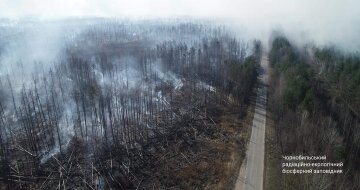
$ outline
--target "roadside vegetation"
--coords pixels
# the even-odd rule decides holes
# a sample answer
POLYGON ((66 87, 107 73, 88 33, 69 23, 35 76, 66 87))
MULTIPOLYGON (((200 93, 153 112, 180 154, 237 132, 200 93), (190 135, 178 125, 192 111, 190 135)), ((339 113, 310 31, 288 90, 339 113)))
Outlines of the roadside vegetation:
POLYGON ((307 46, 302 49, 295 47, 286 37, 280 36, 273 40, 269 57, 272 70, 269 98, 269 106, 275 129, 274 138, 276 147, 268 152, 272 158, 271 162, 279 172, 274 172, 281 181, 277 185, 276 189, 357 189, 360 185, 359 159, 360 155, 359 149, 360 141, 360 119, 359 115, 360 93, 360 63, 359 54, 347 54, 335 49, 337 48, 307 46), (282 155, 327 155, 327 162, 344 162, 343 174, 304 174, 300 175, 286 174, 281 174, 282 155), (281 155, 274 155, 279 153, 274 150, 279 150, 281 155))

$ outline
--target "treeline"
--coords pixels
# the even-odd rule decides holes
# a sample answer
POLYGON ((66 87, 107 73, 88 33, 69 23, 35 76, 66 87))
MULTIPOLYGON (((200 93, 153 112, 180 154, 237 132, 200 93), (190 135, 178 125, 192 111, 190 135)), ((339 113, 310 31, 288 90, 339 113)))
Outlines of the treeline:
MULTIPOLYGON (((282 155, 326 155, 329 162, 344 162, 343 174, 328 175, 324 174, 298 175, 292 175, 282 174, 281 189, 355 189, 359 187, 359 170, 358 166, 359 160, 359 116, 355 105, 359 104, 357 93, 360 86, 359 79, 359 55, 346 55, 328 48, 320 48, 312 47, 303 51, 296 48, 284 37, 278 37, 273 40, 269 57, 271 65, 273 69, 270 92, 270 107, 275 124, 276 136, 282 155)), ((278 163, 279 169, 282 164, 278 163)))
POLYGON ((347 108, 354 114, 358 115, 360 111, 360 72, 360 58, 358 54, 345 54, 338 50, 333 47, 328 47, 320 49, 319 48, 315 50, 315 56, 317 61, 320 67, 321 76, 325 77, 328 84, 330 88, 330 92, 332 96, 338 99, 340 98, 343 104, 347 104, 347 108))
MULTIPOLYGON (((331 99, 331 103, 329 107, 330 113, 334 118, 337 118, 339 131, 344 138, 345 146, 345 157, 348 161, 349 167, 358 172, 360 168, 359 166, 360 148, 360 127, 359 123, 360 119, 360 54, 345 54, 334 48, 327 47, 321 49, 317 48, 315 51, 315 59, 320 65, 320 79, 324 84, 331 99)), ((360 181, 358 177, 356 181, 360 181)))
POLYGON ((191 43, 183 43, 173 40, 150 44, 145 33, 133 35, 128 33, 132 26, 105 23, 90 28, 79 36, 72 44, 68 44, 61 58, 50 70, 37 73, 20 88, 14 84, 18 76, 8 76, 6 80, 1 81, 2 89, 10 89, 0 95, 0 111, 1 116, 0 131, 1 167, 0 176, 3 187, 22 189, 85 188, 109 189, 164 188, 188 183, 173 177, 176 164, 182 160, 185 152, 195 159, 201 147, 201 141, 195 142, 195 138, 214 138, 217 125, 210 116, 219 117, 210 110, 215 106, 224 103, 230 94, 234 96, 239 104, 244 104, 247 99, 256 80, 256 68, 259 60, 261 45, 255 41, 254 50, 249 56, 247 45, 230 36, 224 29, 212 29, 203 25, 183 24, 178 27, 164 27, 180 35, 186 29, 188 34, 196 35, 191 43), (211 35, 203 34, 210 31, 211 35))
POLYGON ((157 53, 167 69, 194 82, 198 81, 202 81, 210 85, 223 92, 227 95, 231 94, 243 103, 248 96, 254 83, 256 82, 257 70, 256 70, 261 54, 261 45, 259 41, 254 41, 252 45, 253 46, 252 55, 246 55, 246 51, 248 50, 248 45, 239 42, 234 38, 230 38, 226 35, 210 38, 204 38, 202 42, 189 47, 185 43, 167 42, 163 43, 157 46, 157 53))

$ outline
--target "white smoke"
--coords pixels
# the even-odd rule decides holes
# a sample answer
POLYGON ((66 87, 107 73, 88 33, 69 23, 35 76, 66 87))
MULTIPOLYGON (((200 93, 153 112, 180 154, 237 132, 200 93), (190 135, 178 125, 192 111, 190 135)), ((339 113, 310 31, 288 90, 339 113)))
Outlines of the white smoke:
POLYGON ((154 0, 150 1, 144 0, 81 0, 77 1, 67 0, 57 1, 35 0, 1 0, 0 16, 11 18, 30 18, 53 19, 69 17, 84 17, 88 16, 103 17, 133 17, 137 18, 170 17, 189 16, 187 17, 213 18, 220 19, 221 22, 227 21, 243 35, 260 38, 266 41, 274 28, 282 28, 282 30, 298 39, 303 39, 324 45, 332 43, 351 50, 360 50, 360 39, 358 35, 360 31, 360 11, 357 10, 360 6, 360 1, 356 0, 320 0, 316 1, 310 0, 256 0, 252 1, 244 0, 199 0, 195 2, 191 0, 154 0))

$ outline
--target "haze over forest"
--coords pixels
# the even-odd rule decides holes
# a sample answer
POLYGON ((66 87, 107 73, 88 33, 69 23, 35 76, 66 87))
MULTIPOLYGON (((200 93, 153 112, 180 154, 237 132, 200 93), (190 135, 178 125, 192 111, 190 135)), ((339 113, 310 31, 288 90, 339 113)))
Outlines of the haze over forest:
POLYGON ((348 50, 357 51, 360 46, 360 41, 357 37, 360 32, 360 13, 358 9, 360 6, 360 2, 356 0, 320 0, 316 1, 308 0, 257 0, 253 1, 241 0, 199 0, 195 2, 190 0, 134 0, 130 1, 126 0, 81 0, 77 1, 67 0, 56 0, 52 1, 40 0, 0 0, 0 17, 19 19, 57 19, 67 17, 111 17, 126 18, 133 17, 137 18, 166 17, 189 17, 212 18, 222 19, 222 23, 224 23, 224 19, 238 31, 241 31, 242 36, 253 37, 267 40, 271 31, 275 29, 282 31, 289 36, 295 35, 299 42, 315 41, 316 43, 324 45, 335 44, 348 50))
POLYGON ((76 0, 0 0, 0 189, 218 189, 290 189, 336 189, 353 190, 360 186, 360 14, 358 0, 197 0, 76 0), (307 155, 335 163, 318 163, 324 167, 310 175, 303 175, 306 168, 284 168, 283 155, 307 155), (325 166, 338 167, 336 171, 325 166))

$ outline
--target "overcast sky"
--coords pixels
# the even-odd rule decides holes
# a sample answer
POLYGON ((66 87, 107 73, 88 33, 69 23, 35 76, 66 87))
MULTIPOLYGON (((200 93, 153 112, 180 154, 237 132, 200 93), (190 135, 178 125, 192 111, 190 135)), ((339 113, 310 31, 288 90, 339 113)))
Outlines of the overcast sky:
POLYGON ((48 19, 63 17, 76 16, 126 17, 130 16, 141 17, 155 16, 153 17, 180 16, 193 16, 217 18, 218 17, 230 19, 248 29, 248 31, 255 34, 270 30, 270 28, 280 28, 285 31, 296 31, 305 38, 309 37, 314 38, 319 41, 330 41, 344 43, 354 42, 355 47, 360 47, 359 39, 360 29, 360 0, 0 0, 0 17, 22 18, 30 16, 48 19))

